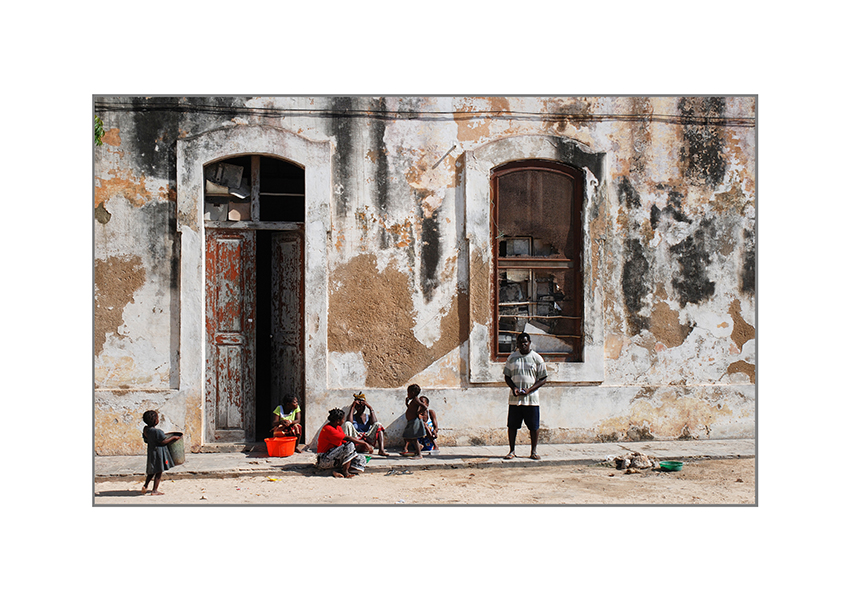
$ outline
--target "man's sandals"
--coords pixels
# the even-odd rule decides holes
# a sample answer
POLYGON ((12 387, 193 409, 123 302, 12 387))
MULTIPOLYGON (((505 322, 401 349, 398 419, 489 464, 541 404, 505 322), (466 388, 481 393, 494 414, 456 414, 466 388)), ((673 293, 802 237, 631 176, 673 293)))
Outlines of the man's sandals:
MULTIPOLYGON (((515 458, 516 454, 513 452, 509 452, 504 458, 505 460, 509 460, 515 458)), ((530 459, 535 460, 539 460, 540 456, 535 452, 530 455, 530 459)))

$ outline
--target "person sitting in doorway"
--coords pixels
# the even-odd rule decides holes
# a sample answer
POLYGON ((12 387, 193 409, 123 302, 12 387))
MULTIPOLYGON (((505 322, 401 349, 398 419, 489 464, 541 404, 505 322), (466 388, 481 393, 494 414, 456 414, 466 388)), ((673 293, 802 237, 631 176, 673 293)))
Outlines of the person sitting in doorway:
MULTIPOLYGON (((286 394, 283 398, 282 403, 273 411, 273 425, 272 429, 274 437, 288 436, 300 438, 303 430, 301 423, 301 411, 298 399, 294 394, 286 394)), ((295 452, 299 453, 301 452, 296 443, 295 452)))

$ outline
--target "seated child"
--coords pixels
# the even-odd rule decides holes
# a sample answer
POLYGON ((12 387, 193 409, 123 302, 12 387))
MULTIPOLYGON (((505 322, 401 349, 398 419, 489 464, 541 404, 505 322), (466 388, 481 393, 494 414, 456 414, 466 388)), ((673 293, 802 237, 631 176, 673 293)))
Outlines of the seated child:
POLYGON ((405 450, 401 454, 407 456, 412 455, 416 459, 422 458, 421 447, 419 443, 419 439, 426 436, 426 432, 424 424, 422 420, 419 416, 421 410, 426 407, 418 397, 414 397, 409 400, 405 416, 407 423, 404 429, 402 436, 405 441, 405 450), (415 451, 408 451, 411 447, 415 451))
POLYGON ((438 430, 436 415, 435 411, 429 408, 429 399, 423 395, 420 399, 424 406, 420 410, 419 416, 425 427, 426 435, 418 440, 424 451, 428 451, 434 454, 439 453, 439 448, 436 441, 438 430))
POLYGON ((362 392, 354 395, 354 401, 348 411, 347 418, 343 426, 345 434, 349 437, 363 441, 355 446, 358 452, 367 452, 366 447, 378 446, 378 455, 387 456, 384 446, 385 438, 385 429, 377 420, 376 412, 367 402, 362 392))
MULTIPOLYGON (((273 435, 277 437, 282 436, 291 436, 300 438, 302 432, 301 417, 301 410, 296 396, 292 394, 286 394, 283 398, 282 404, 277 407, 273 413, 273 435)), ((301 451, 296 444, 295 451, 300 453, 301 451)))

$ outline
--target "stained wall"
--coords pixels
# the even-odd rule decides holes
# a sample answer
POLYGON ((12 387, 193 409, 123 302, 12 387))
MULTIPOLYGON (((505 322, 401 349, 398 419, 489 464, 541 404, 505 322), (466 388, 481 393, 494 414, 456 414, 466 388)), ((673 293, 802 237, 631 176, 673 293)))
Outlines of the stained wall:
POLYGON ((105 123, 104 145, 95 150, 94 183, 95 312, 94 355, 95 448, 98 453, 141 453, 141 412, 158 408, 167 429, 189 432, 191 450, 203 448, 202 392, 180 372, 187 353, 203 353, 202 345, 184 338, 187 318, 204 295, 184 274, 191 261, 181 223, 196 223, 196 215, 180 215, 178 142, 226 128, 248 145, 255 131, 280 131, 330 148, 329 186, 319 192, 327 213, 308 217, 324 255, 307 293, 321 297, 322 318, 310 321, 308 355, 321 368, 308 373, 306 401, 307 430, 318 428, 329 408, 346 404, 362 389, 395 440, 400 433, 405 386, 416 381, 438 411, 444 444, 490 444, 503 442, 508 389, 496 378, 473 382, 469 360, 483 351, 473 332, 490 325, 488 278, 491 251, 471 223, 489 211, 468 190, 476 156, 508 139, 577 149, 597 159, 588 164, 587 261, 598 319, 599 377, 558 378, 541 389, 543 442, 754 436, 755 424, 755 97, 586 97, 541 98, 405 97, 132 98, 97 97, 94 111, 105 123))

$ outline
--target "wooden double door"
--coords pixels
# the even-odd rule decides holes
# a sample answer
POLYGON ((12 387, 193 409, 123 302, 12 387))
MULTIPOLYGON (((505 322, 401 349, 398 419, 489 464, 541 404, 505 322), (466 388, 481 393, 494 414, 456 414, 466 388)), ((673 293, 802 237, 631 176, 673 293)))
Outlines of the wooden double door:
POLYGON ((206 304, 205 443, 243 443, 259 441, 268 436, 274 408, 280 404, 284 394, 291 392, 303 400, 304 380, 303 323, 303 233, 299 230, 283 231, 256 229, 207 228, 206 233, 206 304))

